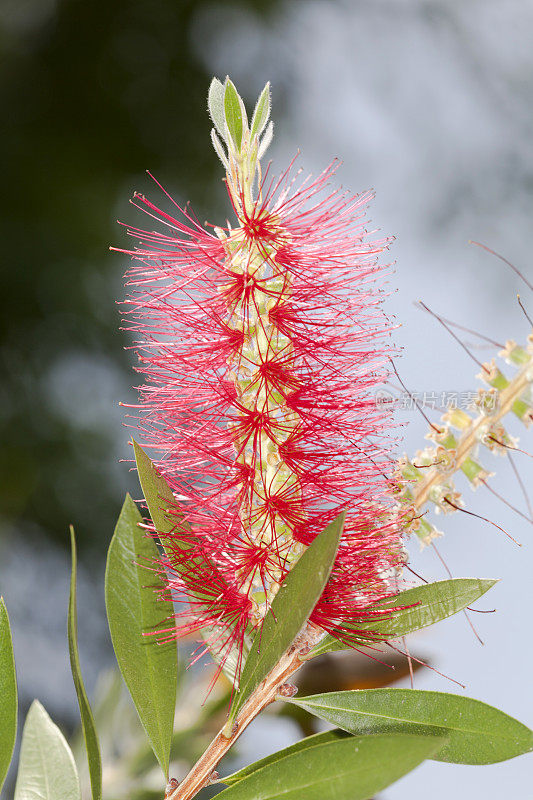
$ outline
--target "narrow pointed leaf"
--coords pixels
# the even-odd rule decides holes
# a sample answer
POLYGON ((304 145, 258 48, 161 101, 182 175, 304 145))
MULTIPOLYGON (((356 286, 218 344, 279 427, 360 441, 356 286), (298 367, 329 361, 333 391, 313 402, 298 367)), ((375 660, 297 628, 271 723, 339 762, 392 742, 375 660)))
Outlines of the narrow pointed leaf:
POLYGON ((173 617, 173 604, 169 601, 161 600, 154 589, 159 581, 157 574, 145 568, 160 556, 156 545, 139 527, 142 518, 133 500, 127 495, 109 548, 106 571, 105 586, 106 605, 110 632, 118 664, 150 743, 163 771, 167 775, 176 698, 177 678, 177 648, 175 642, 159 644, 153 634, 173 617))
POLYGON ((234 719, 250 695, 273 668, 292 643, 306 622, 322 593, 329 577, 336 555, 343 528, 345 514, 343 512, 320 534, 314 540, 288 574, 275 597, 261 627, 257 630, 242 672, 240 683, 231 711, 229 723, 234 719))
POLYGON ((208 93, 208 109, 212 120, 219 134, 225 139, 225 125, 224 102, 224 86, 218 78, 213 78, 210 85, 208 93))
POLYGON ((15 665, 10 627, 8 615, 3 598, 0 597, 0 791, 10 765, 16 738, 17 726, 17 689, 15 665))
POLYGON ((443 739, 438 737, 412 736, 390 736, 350 737, 294 752, 253 772, 247 777, 217 795, 222 800, 310 800, 368 800, 413 769, 443 745, 443 739))
POLYGON ((245 635, 242 643, 242 652, 240 645, 224 640, 221 645, 217 641, 217 630, 213 627, 206 627, 200 631, 202 638, 206 644, 213 659, 231 684, 236 687, 239 685, 239 672, 241 661, 245 659, 249 652, 250 648, 250 639, 248 635, 245 635))
POLYGON ((348 733, 339 729, 335 729, 307 737, 292 745, 280 751, 278 751, 245 767, 238 771, 220 779, 220 782, 228 786, 235 784, 266 766, 274 764, 292 754, 298 752, 332 742, 339 741, 351 737, 348 733))
POLYGON ((224 103, 224 109, 226 125, 230 135, 235 145, 237 152, 240 152, 243 128, 243 115, 240 98, 232 81, 227 78, 225 86, 224 103))
POLYGON ((42 705, 36 699, 29 709, 24 726, 14 800, 81 800, 81 795, 78 774, 72 753, 64 737, 57 726, 52 721, 42 705))
MULTIPOLYGON (((158 472, 149 458, 141 447, 134 441, 134 449, 139 478, 151 518, 161 543, 174 569, 182 569, 183 579, 187 584, 187 562, 171 557, 172 552, 178 549, 185 551, 191 548, 190 542, 184 538, 180 538, 180 532, 190 534, 190 527, 181 514, 176 500, 168 483, 158 472)), ((200 567, 200 559, 203 559, 202 571, 207 574, 214 569, 213 565, 203 556, 196 552, 194 556, 196 565, 200 567)), ((203 593, 196 584, 190 587, 195 597, 201 600, 210 598, 209 592, 203 593)))
POLYGON ((270 114, 270 83, 267 83, 258 99, 251 122, 251 138, 255 135, 259 136, 264 129, 268 121, 270 114))
MULTIPOLYGON (((395 639, 435 623, 452 615, 473 603, 493 586, 498 581, 467 578, 460 578, 441 581, 416 587, 388 598, 375 606, 382 610, 405 606, 403 610, 396 611, 382 620, 366 620, 357 624, 357 631, 376 633, 380 639, 395 639)), ((308 659, 330 651, 349 649, 349 646, 328 635, 310 652, 308 659)))
MULTIPOLYGON (((192 585, 188 584, 188 563, 186 559, 173 558, 172 553, 179 549, 183 551, 190 549, 190 542, 180 536, 180 532, 190 534, 190 527, 181 514, 173 493, 167 481, 160 475, 147 455, 137 442, 133 441, 136 462, 139 478, 149 512, 161 543, 174 569, 182 571, 182 576, 192 595, 200 601, 210 602, 210 592, 203 593, 197 584, 192 585)), ((217 649, 216 645, 208 649, 217 664, 223 664, 222 669, 229 679, 235 682, 237 670, 237 666, 240 662, 240 650, 236 647, 223 645, 217 649)), ((197 551, 194 556, 196 565, 205 574, 213 572, 215 568, 205 557, 197 551), (203 559, 202 565, 199 559, 203 559)), ((205 629, 201 634, 206 640, 212 631, 205 629)), ((250 643, 245 639, 245 646, 250 643)))
POLYGON ((226 170, 229 168, 229 163, 221 142, 217 135, 215 129, 212 129, 211 134, 211 138, 213 145, 214 149, 226 170))
POLYGON ((488 764, 502 761, 533 750, 533 732, 521 723, 501 711, 477 700, 453 694, 397 688, 345 691, 292 699, 289 701, 313 714, 355 735, 370 734, 427 734, 432 732, 448 738, 447 744, 431 757, 436 760, 467 764, 488 764))
MULTIPOLYGON (((166 480, 158 473, 151 461, 142 448, 134 440, 133 444, 137 468, 140 482, 151 517, 162 544, 165 548, 166 538, 172 532, 175 536, 178 526, 183 526, 183 530, 188 530, 189 526, 180 517, 177 513, 177 505, 172 491, 166 480)), ((174 535, 172 544, 176 542, 174 535)))
POLYGON ((70 529, 71 540, 72 566, 67 626, 69 650, 71 669, 79 705, 81 722, 88 762, 92 796, 93 800, 100 800, 102 793, 102 768, 99 742, 93 715, 88 699, 81 672, 78 648, 77 617, 77 559, 75 533, 72 525, 70 529))
POLYGON ((274 122, 270 121, 267 126, 259 147, 257 157, 260 160, 264 155, 271 143, 273 138, 273 123, 274 122))

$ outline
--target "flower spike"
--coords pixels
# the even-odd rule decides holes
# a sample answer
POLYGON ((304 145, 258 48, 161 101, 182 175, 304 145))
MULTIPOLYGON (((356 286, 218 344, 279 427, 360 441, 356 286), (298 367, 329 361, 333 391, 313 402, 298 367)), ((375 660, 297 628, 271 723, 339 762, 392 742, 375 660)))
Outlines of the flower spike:
POLYGON ((381 310, 384 269, 377 261, 389 242, 368 237, 363 218, 370 194, 352 196, 329 187, 337 166, 333 164, 316 177, 299 180, 290 167, 278 180, 262 174, 260 160, 271 138, 269 83, 261 93, 249 126, 243 102, 230 79, 212 80, 208 100, 215 149, 226 169, 227 189, 237 222, 205 231, 186 208, 167 213, 139 194, 133 203, 162 226, 162 232, 128 227, 139 246, 127 252, 134 258, 129 274, 128 326, 138 336, 139 370, 145 378, 139 409, 138 434, 158 455, 157 466, 180 502, 187 524, 187 549, 182 549, 183 525, 173 548, 171 535, 166 537, 168 586, 175 597, 190 602, 188 630, 210 627, 241 643, 247 631, 261 624, 285 576, 308 545, 344 509, 348 509, 344 532, 330 579, 310 619, 314 626, 345 641, 355 640, 354 625, 372 617, 375 602, 397 591, 397 576, 405 561, 400 520, 390 496, 386 465, 390 462, 393 423, 390 409, 375 403, 375 391, 387 376, 391 325, 381 310))

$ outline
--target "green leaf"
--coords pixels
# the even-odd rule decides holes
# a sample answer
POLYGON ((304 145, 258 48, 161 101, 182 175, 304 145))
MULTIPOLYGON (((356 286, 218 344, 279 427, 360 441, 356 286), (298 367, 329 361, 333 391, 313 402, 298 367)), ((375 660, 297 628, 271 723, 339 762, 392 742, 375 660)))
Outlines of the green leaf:
POLYGON ((251 126, 251 139, 255 135, 259 136, 264 129, 268 121, 270 114, 270 83, 268 82, 265 86, 257 102, 252 119, 251 126))
POLYGON ((100 749, 95 723, 83 681, 81 672, 78 648, 77 617, 77 563, 76 544, 74 528, 70 526, 72 565, 67 626, 71 669, 79 705, 81 722, 88 762, 92 796, 93 800, 100 800, 102 793, 102 771, 100 749))
POLYGON ((426 735, 431 732, 446 736, 449 741, 432 757, 436 760, 467 764, 488 764, 502 761, 533 750, 533 732, 516 720, 495 708, 476 700, 453 694, 397 688, 345 691, 292 699, 288 701, 353 734, 419 734, 426 735))
POLYGON ((240 152, 243 128, 243 117, 241 101, 235 86, 229 78, 226 78, 224 101, 224 109, 226 125, 238 153, 240 152))
MULTIPOLYGON (((406 606, 404 610, 397 611, 381 620, 365 620, 355 626, 353 631, 375 633, 382 640, 398 638, 444 619, 467 607, 491 588, 498 581, 467 578, 440 581, 416 587, 402 592, 376 604, 374 608, 381 610, 392 609, 399 606, 406 606)), ((349 649, 349 646, 329 635, 323 638, 309 655, 308 659, 331 651, 349 649)), ((360 643, 364 643, 363 635, 360 643)))
MULTIPOLYGON (((139 479, 152 520, 162 545, 174 568, 180 570, 185 583, 188 584, 187 577, 188 569, 187 562, 182 559, 171 558, 172 552, 178 549, 184 551, 191 548, 190 542, 185 539, 180 538, 180 532, 190 533, 190 527, 179 510, 179 506, 169 485, 156 469, 149 458, 140 446, 134 441, 133 443, 139 479)), ((205 575, 214 570, 213 565, 203 556, 196 553, 194 558, 199 572, 200 568, 205 575)), ((200 600, 206 600, 211 597, 208 592, 204 593, 196 585, 190 587, 192 593, 200 600)))
POLYGON ((81 795, 78 774, 72 753, 64 737, 57 726, 52 721, 41 704, 35 699, 28 712, 23 731, 18 773, 15 790, 14 800, 81 800, 81 795))
POLYGON ((273 137, 273 123, 271 120, 268 124, 258 149, 257 156, 258 160, 261 160, 272 141, 273 137))
POLYGON ((346 737, 292 753, 253 772, 247 777, 217 795, 222 800, 309 800, 368 800, 383 789, 413 769, 443 745, 443 739, 423 736, 397 736, 346 737))
POLYGON ((159 558, 159 553, 153 540, 139 528, 142 518, 133 500, 127 495, 109 548, 105 580, 106 606, 112 641, 118 664, 150 743, 164 773, 167 777, 177 689, 177 649, 175 641, 160 644, 150 635, 174 617, 173 603, 158 598, 153 586, 159 582, 155 572, 151 572, 145 567, 159 558))
POLYGON ((9 619, 4 600, 0 596, 0 791, 10 765, 16 738, 17 726, 17 689, 15 665, 9 619))
POLYGON ((230 786, 242 780, 260 769, 271 764, 274 764, 289 755, 304 750, 308 750, 323 744, 350 738, 350 733, 336 729, 307 737, 292 745, 280 751, 276 752, 245 767, 238 771, 220 779, 220 782, 230 786))
POLYGON ((208 108, 210 116, 217 130, 224 140, 226 139, 224 105, 224 95, 225 91, 224 86, 217 78, 213 78, 210 85, 208 93, 208 108))
POLYGON ((316 537, 287 575, 276 595, 262 625, 256 632, 246 661, 243 668, 239 688, 235 695, 228 723, 228 727, 252 693, 278 662, 280 658, 290 646, 306 622, 322 593, 329 577, 336 555, 343 528, 345 513, 343 512, 316 537))
MULTIPOLYGON (((152 520, 163 546, 168 545, 168 534, 173 533, 172 544, 176 544, 175 534, 180 527, 184 530, 190 530, 189 526, 177 512, 177 504, 173 493, 167 482, 157 471, 149 458, 141 447, 133 440, 135 458, 140 482, 152 520)), ((184 542, 181 547, 189 547, 184 542)))

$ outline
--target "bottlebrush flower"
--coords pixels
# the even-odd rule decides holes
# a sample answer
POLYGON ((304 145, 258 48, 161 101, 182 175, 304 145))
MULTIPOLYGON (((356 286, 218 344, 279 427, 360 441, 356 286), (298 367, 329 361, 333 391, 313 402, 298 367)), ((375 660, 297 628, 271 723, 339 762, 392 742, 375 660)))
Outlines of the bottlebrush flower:
POLYGON ((370 193, 354 196, 328 187, 337 167, 331 166, 315 179, 296 180, 291 166, 277 181, 261 174, 259 160, 270 140, 268 84, 259 99, 250 127, 243 104, 231 81, 212 83, 209 110, 228 149, 226 153, 215 130, 212 141, 227 170, 228 192, 237 223, 206 231, 190 212, 170 200, 176 210, 169 214, 138 193, 132 203, 163 226, 163 232, 128 228, 128 233, 139 241, 130 270, 129 327, 139 335, 139 371, 144 374, 138 428, 143 442, 159 454, 157 466, 176 494, 190 530, 180 521, 167 546, 167 582, 174 596, 190 600, 193 620, 187 630, 211 626, 240 642, 246 629, 259 625, 286 574, 312 539, 345 508, 349 511, 332 575, 310 621, 346 642, 357 642, 357 623, 379 613, 370 606, 397 589, 395 578, 404 558, 398 519, 390 509, 388 476, 391 425, 390 410, 375 403, 375 391, 386 375, 391 325, 381 310, 383 270, 377 260, 388 240, 369 240, 363 222, 370 193))

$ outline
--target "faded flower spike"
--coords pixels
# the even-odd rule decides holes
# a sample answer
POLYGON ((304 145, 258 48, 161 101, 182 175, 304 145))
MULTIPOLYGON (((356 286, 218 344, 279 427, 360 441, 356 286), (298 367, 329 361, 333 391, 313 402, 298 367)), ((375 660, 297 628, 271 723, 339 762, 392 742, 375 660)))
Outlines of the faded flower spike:
POLYGON ((400 505, 410 510, 404 520, 407 531, 416 533, 423 547, 442 534, 425 517, 425 510, 428 506, 438 513, 451 513, 464 506, 464 501, 454 482, 455 475, 462 473, 473 490, 484 484, 495 474, 488 471, 480 461, 479 451, 487 450, 496 455, 505 456, 517 449, 518 440, 507 433, 503 423, 507 415, 514 415, 527 429, 533 420, 533 332, 523 347, 510 339, 498 354, 513 370, 512 378, 507 378, 497 365, 495 359, 481 365, 481 371, 477 376, 489 388, 479 388, 471 405, 470 414, 458 407, 451 407, 442 415, 440 424, 433 424, 425 437, 434 444, 417 452, 412 461, 405 457, 398 461, 395 478, 395 489, 400 505))
POLYGON ((375 389, 386 377, 391 325, 381 310, 383 271, 377 260, 388 240, 370 240, 364 226, 364 213, 370 194, 352 196, 329 187, 336 166, 331 166, 315 179, 294 177, 290 167, 278 180, 262 174, 260 160, 272 138, 269 85, 261 93, 249 124, 243 102, 229 79, 223 84, 215 79, 209 91, 209 110, 215 126, 211 140, 226 170, 226 185, 236 221, 207 230, 167 195, 175 210, 169 214, 138 193, 132 203, 162 226, 162 232, 128 228, 128 233, 140 241, 129 273, 129 328, 138 334, 139 369, 147 381, 142 387, 138 431, 143 442, 159 454, 157 466, 177 497, 176 527, 166 541, 168 585, 174 597, 188 600, 192 611, 177 633, 215 626, 218 636, 242 644, 246 631, 260 625, 285 576, 316 536, 344 509, 349 510, 332 574, 310 620, 316 627, 348 643, 358 641, 357 624, 382 613, 371 608, 376 601, 397 591, 397 576, 405 558, 397 515, 391 505, 387 476, 392 422, 389 409, 374 402, 375 389))

